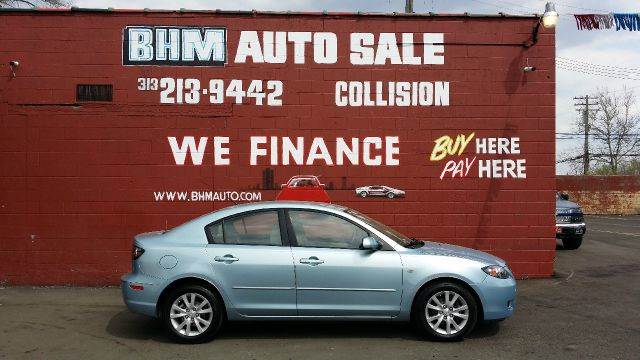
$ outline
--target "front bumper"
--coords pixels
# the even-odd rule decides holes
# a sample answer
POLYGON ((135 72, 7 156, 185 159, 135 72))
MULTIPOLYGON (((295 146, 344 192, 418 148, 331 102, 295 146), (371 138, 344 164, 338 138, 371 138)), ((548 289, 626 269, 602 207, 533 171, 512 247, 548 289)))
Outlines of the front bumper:
POLYGON ((156 280, 139 274, 129 273, 121 277, 121 289, 124 302, 130 311, 148 316, 157 317, 156 305, 162 290, 162 287, 152 281, 156 280), (136 290, 133 288, 139 288, 140 284, 143 289, 136 290))
POLYGON ((492 320, 503 319, 512 316, 515 309, 516 301, 516 282, 512 275, 507 279, 500 279, 490 276, 486 276, 482 283, 478 284, 476 290, 482 302, 484 313, 484 320, 492 320))
POLYGON ((556 223, 556 237, 571 236, 583 236, 586 232, 586 224, 583 222, 579 223, 556 223))

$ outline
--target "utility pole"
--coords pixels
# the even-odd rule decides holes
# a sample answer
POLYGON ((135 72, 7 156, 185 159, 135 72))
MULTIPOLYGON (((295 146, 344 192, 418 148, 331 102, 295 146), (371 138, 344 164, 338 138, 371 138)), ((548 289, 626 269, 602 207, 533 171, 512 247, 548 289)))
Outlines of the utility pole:
POLYGON ((413 0, 405 0, 405 13, 413 13, 413 0))
POLYGON ((588 175, 590 171, 590 164, 589 143, 590 125, 589 121, 590 111, 590 106, 596 106, 599 104, 593 100, 589 98, 589 94, 584 96, 576 97, 573 99, 579 102, 573 105, 583 107, 582 112, 583 117, 584 135, 583 172, 584 175, 588 175))

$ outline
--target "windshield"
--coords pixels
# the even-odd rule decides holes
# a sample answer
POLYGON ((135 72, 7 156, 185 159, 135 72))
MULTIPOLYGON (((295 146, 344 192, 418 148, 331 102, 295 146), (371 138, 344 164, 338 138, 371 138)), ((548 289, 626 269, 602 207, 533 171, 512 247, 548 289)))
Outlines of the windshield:
POLYGON ((388 226, 377 221, 363 214, 351 209, 347 209, 346 212, 351 215, 356 217, 382 233, 400 245, 407 248, 418 248, 424 246, 425 243, 423 241, 410 238, 388 226))

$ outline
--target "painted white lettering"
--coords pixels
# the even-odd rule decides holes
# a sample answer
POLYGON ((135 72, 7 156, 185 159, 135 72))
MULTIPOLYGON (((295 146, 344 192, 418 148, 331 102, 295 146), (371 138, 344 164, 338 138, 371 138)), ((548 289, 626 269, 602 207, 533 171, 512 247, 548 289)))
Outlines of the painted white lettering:
POLYGON ((129 61, 149 61, 153 59, 152 35, 152 30, 145 28, 128 28, 129 48, 129 61))
POLYGON ((299 64, 305 64, 305 49, 306 43, 311 42, 311 32, 288 32, 288 38, 290 42, 293 42, 294 46, 294 63, 299 64))
POLYGON ((251 136, 250 139, 250 165, 257 165, 257 160, 258 156, 266 156, 267 150, 258 146, 262 144, 266 144, 267 140, 266 136, 251 136))
POLYGON ((214 165, 229 165, 230 161, 228 157, 229 153, 229 149, 228 146, 222 146, 229 143, 229 137, 219 137, 215 136, 213 140, 214 146, 214 165))
POLYGON ((369 65, 373 64, 374 60, 374 51, 372 47, 368 47, 373 45, 375 41, 374 35, 371 33, 351 33, 350 38, 350 48, 351 46, 350 60, 351 64, 356 65, 369 65))
POLYGON ((423 60, 423 64, 429 64, 440 65, 444 64, 444 37, 444 33, 423 33, 423 44, 424 51, 423 60))
POLYGON ((313 38, 314 50, 314 61, 319 64, 332 64, 337 62, 337 38, 336 34, 329 32, 320 32, 314 34, 313 38))
POLYGON ((264 60, 262 50, 258 36, 257 31, 242 31, 240 35, 235 61, 237 63, 245 63, 250 56, 252 63, 264 63, 264 60))
POLYGON ((313 165, 315 160, 324 160, 327 165, 333 165, 333 162, 323 139, 324 138, 316 137, 313 141, 310 148, 308 157, 305 165, 313 165))
POLYGON ((182 60, 217 61, 224 61, 225 47, 225 40, 222 32, 215 29, 204 29, 204 37, 203 37, 200 29, 182 29, 182 60))
POLYGON ((191 153, 191 160, 194 165, 201 165, 207 144, 208 137, 200 137, 197 147, 194 136, 185 136, 181 144, 179 146, 176 137, 168 137, 168 139, 174 158, 176 165, 184 165, 186 159, 187 153, 191 153))

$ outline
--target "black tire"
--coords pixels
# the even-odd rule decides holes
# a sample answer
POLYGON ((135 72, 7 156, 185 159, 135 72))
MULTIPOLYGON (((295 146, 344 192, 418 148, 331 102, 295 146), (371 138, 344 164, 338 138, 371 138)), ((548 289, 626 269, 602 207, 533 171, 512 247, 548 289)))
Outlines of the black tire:
POLYGON ((365 198, 366 198, 368 194, 367 193, 366 191, 361 191, 359 194, 360 197, 365 198))
MULTIPOLYGON (((414 302, 414 308, 412 314, 412 320, 418 331, 422 334, 433 340, 446 341, 457 341, 461 340, 475 327, 478 317, 478 307, 474 296, 465 288, 455 283, 447 282, 441 282, 430 286, 422 290, 417 296, 414 302), (433 329, 429 324, 426 313, 426 307, 431 297, 444 291, 449 291, 450 299, 453 298, 452 292, 456 294, 466 302, 468 309, 468 317, 466 323, 455 333, 450 334, 440 333, 433 329)), ((439 316, 437 310, 436 313, 430 316, 439 316)), ((446 325, 444 329, 439 329, 446 332, 446 325)), ((435 311, 430 308, 430 312, 435 311)))
POLYGON ((583 238, 582 236, 571 236, 562 239, 563 246, 565 249, 572 250, 578 249, 581 246, 583 238))
POLYGON ((395 196, 395 194, 393 192, 389 192, 388 194, 387 192, 387 196, 389 199, 393 199, 395 196))
POLYGON ((169 335, 178 342, 187 343, 201 343, 209 341, 216 337, 223 327, 226 317, 224 306, 220 299, 207 288, 197 285, 185 285, 174 290, 168 295, 162 306, 161 312, 162 320, 169 335), (197 294, 205 298, 210 304, 212 309, 209 327, 202 333, 195 335, 188 336, 179 332, 173 326, 170 316, 170 312, 174 301, 186 294, 197 294))

